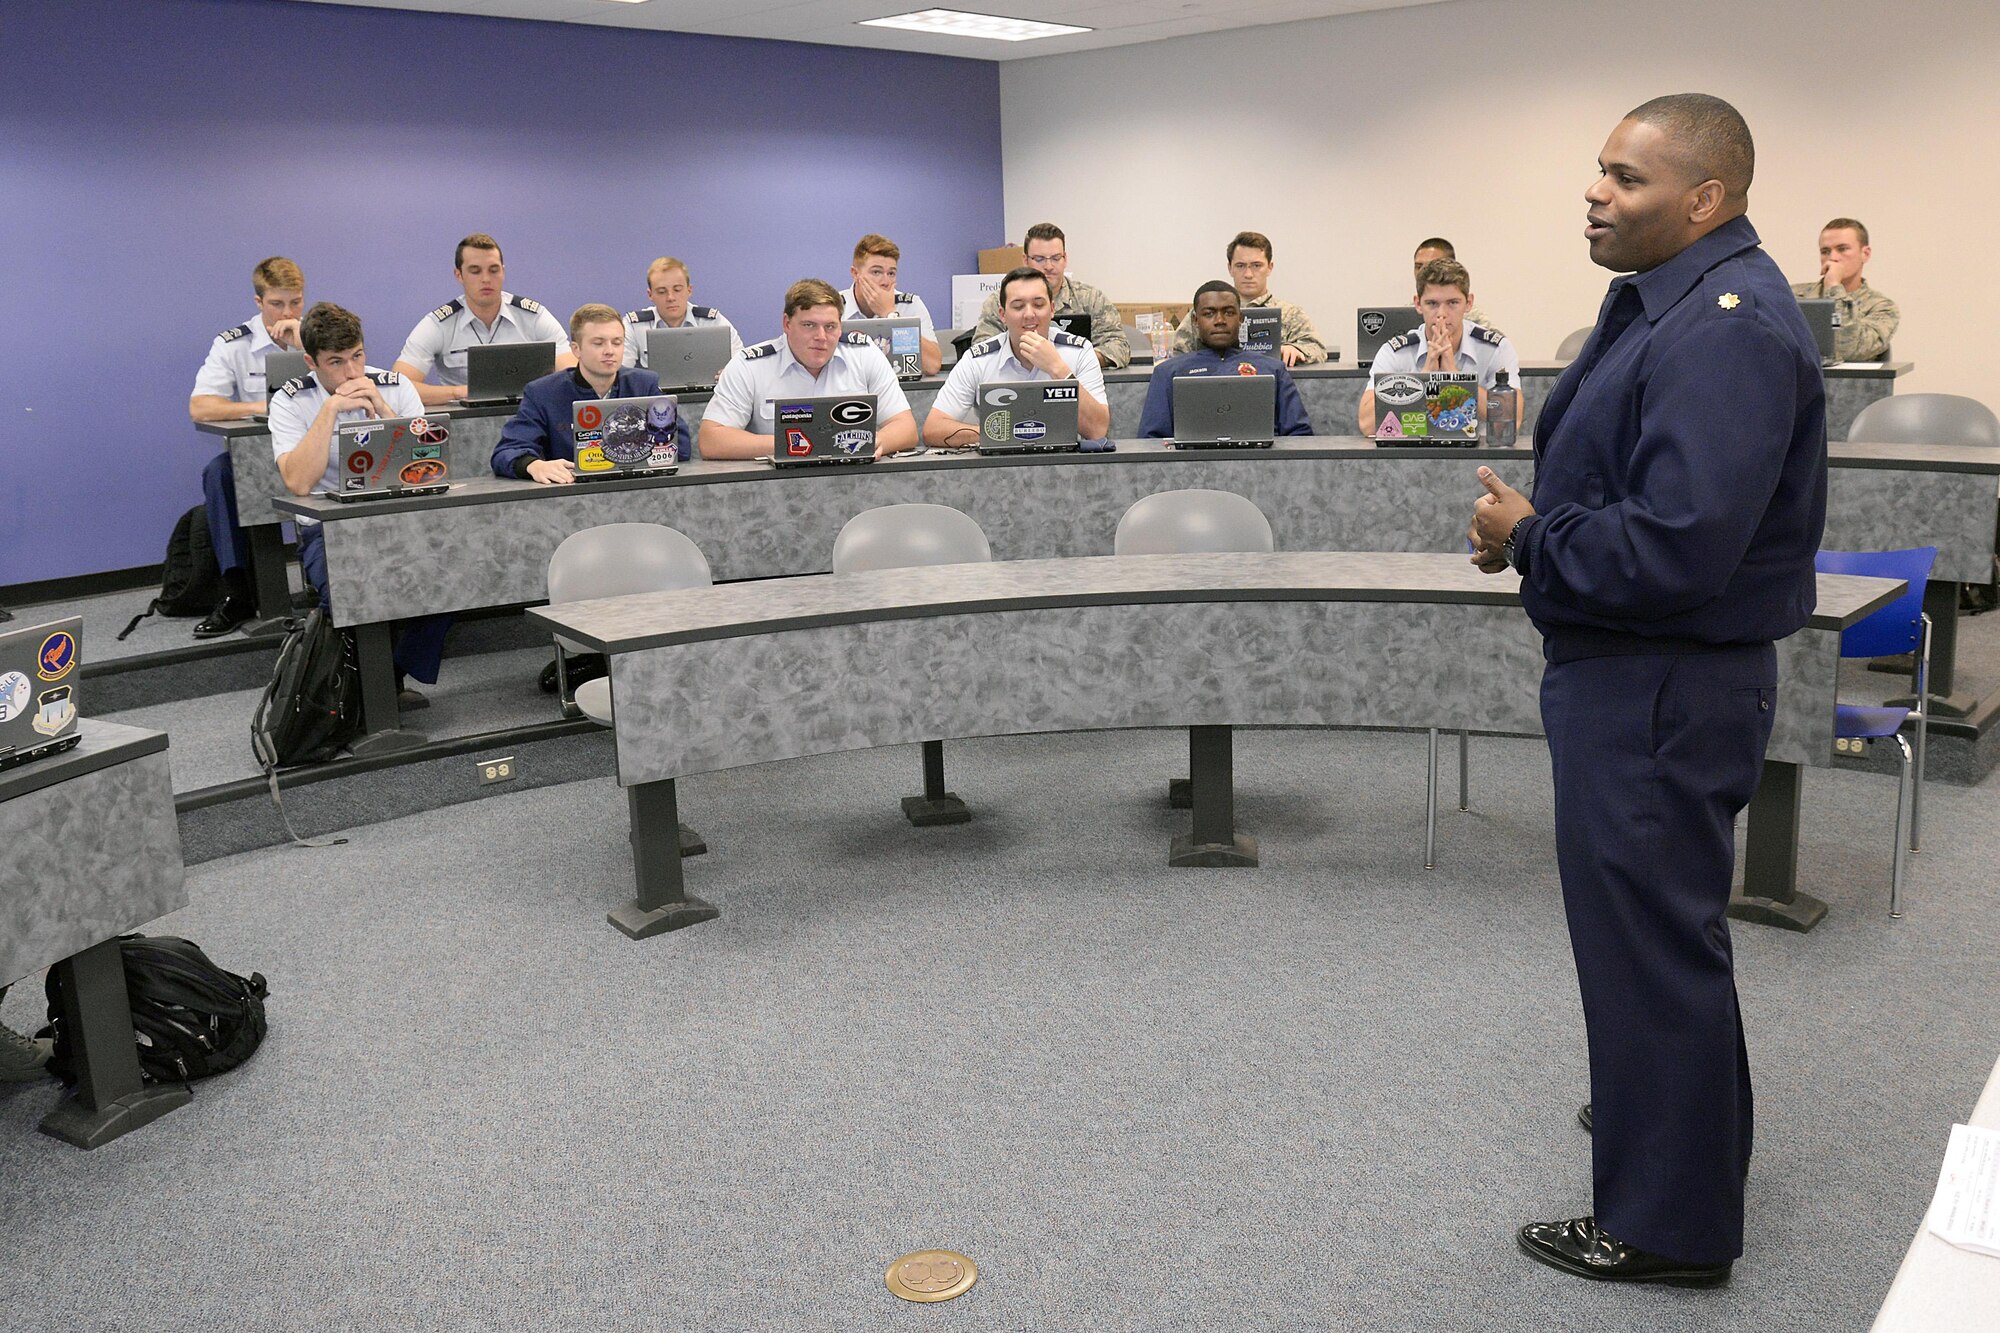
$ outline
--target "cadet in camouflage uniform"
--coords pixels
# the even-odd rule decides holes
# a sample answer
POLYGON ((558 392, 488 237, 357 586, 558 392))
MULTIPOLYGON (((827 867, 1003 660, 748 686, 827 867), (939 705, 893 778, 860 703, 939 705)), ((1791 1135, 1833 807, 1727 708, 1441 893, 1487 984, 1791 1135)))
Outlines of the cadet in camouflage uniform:
MULTIPOLYGON (((1090 338, 1101 368, 1116 369, 1131 363, 1131 349, 1124 329, 1123 316, 1102 290, 1066 277, 1066 236, 1054 223, 1040 223, 1029 228, 1023 243, 1028 265, 1044 274, 1055 293, 1053 312, 1057 316, 1079 314, 1091 318, 1090 338)), ((1005 331, 997 291, 986 298, 974 330, 974 342, 983 342, 1005 331)))
MULTIPOLYGON (((1420 243, 1413 256, 1413 273, 1418 283, 1418 295, 1421 296, 1422 286, 1421 274, 1424 266, 1436 259, 1456 260, 1455 248, 1449 240, 1441 237, 1431 237, 1420 243)), ((1503 334, 1484 313, 1476 307, 1467 311, 1464 316, 1466 322, 1481 326, 1496 334, 1503 334)))
POLYGON ((1872 361, 1886 359, 1901 316, 1896 302, 1871 287, 1862 276, 1862 268, 1872 255, 1867 228, 1852 218, 1835 218, 1823 228, 1818 242, 1822 273, 1818 282, 1793 284, 1792 294, 1803 299, 1833 299, 1836 303, 1835 351, 1840 361, 1872 361))
MULTIPOLYGON (((1287 367, 1327 361, 1326 345, 1301 307, 1270 295, 1267 286, 1273 267, 1271 241, 1260 233, 1245 231, 1233 238, 1226 250, 1231 276, 1244 307, 1277 307, 1281 312, 1281 359, 1287 367)), ((1198 344, 1190 311, 1177 326, 1173 346, 1176 353, 1192 352, 1198 344)))

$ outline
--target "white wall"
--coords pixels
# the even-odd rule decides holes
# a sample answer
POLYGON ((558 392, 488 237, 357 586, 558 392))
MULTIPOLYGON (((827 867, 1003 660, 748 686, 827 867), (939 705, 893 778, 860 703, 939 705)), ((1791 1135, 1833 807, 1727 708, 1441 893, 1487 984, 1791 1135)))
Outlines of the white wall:
POLYGON ((1550 358, 1566 333, 1593 320, 1610 275, 1589 264, 1581 230, 1596 153, 1624 111, 1658 93, 1699 90, 1729 99, 1748 119, 1759 151, 1750 217, 1784 271, 1796 281, 1817 277, 1817 228, 1834 215, 1856 216, 1869 226, 1876 252, 1867 277, 1902 305, 1895 357, 1918 363, 1900 390, 1969 393, 2000 410, 1991 266, 2000 194, 1993 163, 2000 116, 2000 5, 1969 0, 1908 4, 1846 0, 1688 0, 1650 5, 1584 0, 1459 0, 1001 65, 1003 162, 1009 240, 1036 221, 1055 220, 1067 230, 1074 272, 1121 300, 1186 299, 1200 281, 1223 276, 1222 244, 1240 228, 1267 232, 1277 251, 1273 291, 1303 304, 1351 361, 1354 307, 1408 294, 1414 242, 1435 232, 1455 241, 1481 304, 1531 360, 1550 358))

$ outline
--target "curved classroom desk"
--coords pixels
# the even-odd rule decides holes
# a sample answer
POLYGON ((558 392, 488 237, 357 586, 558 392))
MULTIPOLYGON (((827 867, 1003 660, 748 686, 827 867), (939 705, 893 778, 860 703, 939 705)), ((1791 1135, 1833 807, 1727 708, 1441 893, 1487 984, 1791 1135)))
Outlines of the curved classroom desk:
MULTIPOLYGON (((635 939, 713 918, 718 909, 685 893, 680 863, 676 778, 769 761, 929 740, 1102 729, 1261 726, 1443 728, 1539 735, 1540 640, 1520 608, 1516 575, 1480 575, 1462 554, 1284 553, 1265 555, 1125 556, 1019 561, 811 577, 578 602, 527 613, 552 631, 609 655, 619 781, 628 791, 637 894, 609 919, 635 939), (784 682, 749 694, 744 681, 784 682)), ((1776 766, 1830 763, 1840 630, 1899 593, 1899 581, 1820 576, 1820 607, 1808 628, 1779 644, 1782 688, 1768 759, 1776 766)), ((1228 842, 1228 804, 1207 807, 1197 773, 1195 842, 1228 842)), ((1766 840, 1797 840, 1796 807, 1790 827, 1753 823, 1746 873, 1766 840)))

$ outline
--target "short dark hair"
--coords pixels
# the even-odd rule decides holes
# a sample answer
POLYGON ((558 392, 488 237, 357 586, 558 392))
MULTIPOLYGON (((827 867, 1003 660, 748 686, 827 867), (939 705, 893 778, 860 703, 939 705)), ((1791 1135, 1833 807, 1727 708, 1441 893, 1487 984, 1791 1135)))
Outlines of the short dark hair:
POLYGON ((1201 297, 1206 294, 1218 292, 1240 299, 1239 293, 1231 283, 1219 280, 1213 280, 1204 283, 1197 288, 1190 303, 1190 311, 1198 304, 1201 297))
POLYGON ((299 337, 302 350, 316 361, 322 353, 344 351, 359 345, 363 341, 361 321, 352 312, 329 302, 321 302, 314 305, 301 320, 299 337))
POLYGON ((1840 217, 1827 222, 1821 229, 1822 233, 1829 230, 1846 229, 1856 232, 1861 246, 1866 247, 1870 245, 1869 234, 1864 224, 1852 218, 1840 217))
POLYGON ((1731 104, 1708 94, 1686 93, 1661 96, 1647 101, 1627 114, 1626 119, 1656 126, 1670 138, 1673 155, 1695 184, 1711 179, 1721 182, 1730 203, 1744 203, 1754 174, 1754 144, 1746 121, 1731 104))
POLYGON ((1008 287, 1015 282, 1025 280, 1036 280, 1042 283, 1052 302, 1054 298, 1053 287, 1046 275, 1037 269, 1024 265, 1008 271, 999 284, 997 302, 1000 307, 1004 308, 1008 298, 1008 287))
POLYGON ((1429 286, 1457 287, 1469 300, 1471 293, 1469 274, 1465 267, 1452 258, 1429 260, 1416 274, 1416 296, 1420 299, 1429 286))
MULTIPOLYGON (((459 241, 454 251, 454 270, 462 269, 462 259, 464 250, 468 248, 479 249, 489 249, 501 254, 501 247, 495 238, 486 233, 471 233, 459 241)), ((504 265, 504 254, 500 255, 504 265)))
POLYGON ((837 310, 844 310, 844 303, 839 292, 828 282, 813 277, 796 281, 788 288, 784 300, 783 315, 788 318, 804 310, 828 304, 837 310))
POLYGON ((1456 259, 1455 248, 1451 242, 1445 238, 1433 236, 1422 241, 1416 246, 1413 255, 1428 250, 1440 250, 1445 258, 1456 259))
POLYGON ((1066 245, 1066 235, 1056 224, 1044 222, 1035 224, 1027 229, 1022 244, 1024 253, 1029 243, 1035 241, 1054 241, 1066 245))
POLYGON ((1268 237, 1260 233, 1246 230, 1238 233, 1229 243, 1225 251, 1225 262, 1233 262, 1234 251, 1238 248, 1247 247, 1261 251, 1269 263, 1274 257, 1271 243, 1268 237))

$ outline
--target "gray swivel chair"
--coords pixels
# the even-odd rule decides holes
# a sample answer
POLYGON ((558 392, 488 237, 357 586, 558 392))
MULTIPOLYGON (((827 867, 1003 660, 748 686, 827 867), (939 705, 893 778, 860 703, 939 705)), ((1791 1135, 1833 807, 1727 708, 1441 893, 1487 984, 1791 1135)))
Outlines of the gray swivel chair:
MULTIPOLYGON (((551 556, 547 570, 548 598, 551 605, 628 594, 705 587, 713 583, 708 563, 694 542, 676 529, 652 523, 616 523, 597 526, 570 534, 551 556)), ((614 712, 609 675, 585 682, 571 690, 567 677, 567 655, 585 651, 581 645, 557 635, 555 641, 560 699, 566 716, 585 716, 602 727, 614 726, 614 712)), ((699 835, 676 819, 682 856, 699 855, 708 849, 699 835)))
MULTIPOLYGON (((1222 553, 1270 553, 1276 548, 1270 521, 1250 499, 1225 491, 1191 489, 1156 493, 1134 503, 1119 520, 1114 539, 1115 555, 1222 553)), ((1193 810, 1191 836, 1174 840, 1168 864, 1175 866, 1256 866, 1256 839, 1235 833, 1233 825, 1233 734, 1230 726, 1190 726, 1190 777, 1169 782, 1169 804, 1193 810)))
POLYGON ((1578 356, 1594 329, 1594 325, 1584 327, 1576 330, 1564 338, 1557 349, 1555 359, 1559 361, 1572 361, 1578 356))
MULTIPOLYGON (((831 564, 835 575, 909 567, 989 562, 992 558, 988 540, 976 521, 956 509, 936 504, 906 503, 869 509, 849 520, 835 538, 831 564)), ((942 740, 922 742, 923 795, 902 798, 903 814, 913 825, 926 826, 967 822, 972 816, 960 797, 945 788, 942 740)))

